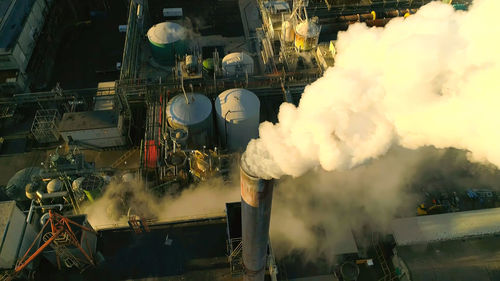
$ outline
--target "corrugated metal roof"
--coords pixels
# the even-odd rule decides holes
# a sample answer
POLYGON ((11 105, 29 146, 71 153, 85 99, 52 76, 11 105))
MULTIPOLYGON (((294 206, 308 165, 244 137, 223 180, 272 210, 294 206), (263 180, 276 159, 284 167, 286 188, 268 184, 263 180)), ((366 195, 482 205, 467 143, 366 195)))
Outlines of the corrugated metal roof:
POLYGON ((60 123, 59 124, 59 131, 62 132, 86 130, 109 128, 116 128, 118 125, 118 120, 119 116, 118 113, 112 110, 101 110, 99 111, 73 112, 69 112, 64 114, 60 123))
POLYGON ((8 49, 12 47, 13 43, 18 37, 21 32, 24 25, 26 16, 28 16, 35 1, 35 0, 5 0, 0 2, 0 49, 8 49))
POLYGON ((466 237, 500 233, 500 208, 494 208, 492 209, 487 209, 444 214, 397 219, 392 222, 392 231, 397 245, 409 245, 448 240, 457 239, 466 237))
POLYGON ((7 201, 3 202, 0 202, 0 249, 3 247, 2 243, 4 240, 4 234, 5 234, 8 227, 13 210, 15 206, 15 201, 7 201))
POLYGON ((492 236, 486 238, 459 240, 453 240, 425 245, 397 246, 397 254, 407 267, 412 281, 473 281, 493 281, 500 280, 500 238, 492 236))

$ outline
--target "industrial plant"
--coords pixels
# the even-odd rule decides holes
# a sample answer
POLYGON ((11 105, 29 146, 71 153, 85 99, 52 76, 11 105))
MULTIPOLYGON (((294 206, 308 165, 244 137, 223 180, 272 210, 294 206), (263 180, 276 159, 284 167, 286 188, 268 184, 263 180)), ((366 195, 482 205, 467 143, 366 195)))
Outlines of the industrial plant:
MULTIPOLYGON (((262 136, 261 122, 280 123, 287 116, 280 108, 283 102, 298 107, 307 86, 335 70, 338 51, 349 47, 336 45, 340 35, 354 25, 379 30, 395 21, 410 21, 430 0, 136 0, 0 0, 0 247, 0 280, 129 280, 364 281, 500 280, 500 198, 495 185, 487 185, 481 164, 469 162, 465 152, 456 150, 438 153, 454 167, 433 158, 436 165, 419 165, 422 177, 405 183, 412 195, 400 199, 411 213, 396 210, 381 228, 354 220, 331 233, 319 226, 309 231, 318 237, 335 237, 335 243, 312 249, 310 244, 284 243, 278 232, 300 233, 294 224, 270 232, 274 225, 288 220, 272 215, 287 202, 278 195, 287 192, 287 184, 295 179, 295 174, 284 171, 282 178, 271 178, 256 174, 245 160, 247 144, 262 136), (454 176, 465 178, 463 187, 445 183, 454 176)), ((439 1, 454 13, 466 13, 473 4, 472 0, 439 1)), ((300 214, 309 207, 294 205, 291 209, 300 214)), ((489 171, 488 178, 499 178, 497 170, 489 171)), ((303 190, 314 189, 309 184, 299 181, 303 190)), ((369 207, 359 205, 359 213, 370 212, 369 207)), ((348 182, 341 188, 350 191, 348 182)))

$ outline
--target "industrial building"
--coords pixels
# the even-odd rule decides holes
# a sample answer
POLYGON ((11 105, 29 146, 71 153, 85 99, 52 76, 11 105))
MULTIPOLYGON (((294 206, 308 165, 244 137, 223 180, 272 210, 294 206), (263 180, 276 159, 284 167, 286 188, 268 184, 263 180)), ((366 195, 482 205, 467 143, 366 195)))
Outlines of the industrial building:
POLYGON ((29 78, 27 74, 27 67, 32 56, 35 47, 42 30, 52 4, 54 1, 35 0, 23 1, 14 0, 10 1, 2 1, 0 8, 1 19, 0 28, 1 37, 0 44, 0 90, 4 93, 14 93, 17 91, 24 91, 28 88, 29 82, 29 78))
MULTIPOLYGON (((330 259, 309 260, 298 251, 282 256, 275 255, 269 235, 270 219, 275 181, 256 177, 240 166, 240 159, 249 141, 258 137, 258 125, 264 121, 276 122, 280 103, 287 102, 297 104, 305 87, 318 78, 335 63, 337 33, 357 21, 381 28, 394 17, 408 17, 431 0, 298 0, 288 1, 242 0, 180 1, 140 0, 66 1, 59 0, 1 1, 0 52, 0 162, 4 172, 0 176, 0 280, 282 280, 446 280, 445 276, 461 276, 463 280, 496 280, 497 208, 394 220, 388 241, 377 233, 362 237, 347 225, 336 233, 341 239, 330 259), (219 205, 220 212, 193 215, 161 216, 150 205, 154 202, 177 197, 197 184, 201 185, 215 179, 241 187, 241 201, 230 200, 219 205), (100 198, 114 198, 98 211, 106 222, 91 222, 87 207, 98 203, 100 198), (441 258, 440 254, 451 258, 439 269, 431 265, 441 258), (469 253, 456 252, 454 247, 470 248, 469 253), (474 274, 482 279, 463 279, 474 274)), ((452 1, 456 9, 466 9, 471 1, 452 1)))
POLYGON ((392 261, 396 270, 399 280, 441 280, 445 279, 454 280, 497 280, 500 276, 498 257, 500 250, 498 236, 500 230, 497 222, 500 218, 498 208, 488 209, 398 219, 392 222, 392 228, 393 236, 396 244, 392 261))

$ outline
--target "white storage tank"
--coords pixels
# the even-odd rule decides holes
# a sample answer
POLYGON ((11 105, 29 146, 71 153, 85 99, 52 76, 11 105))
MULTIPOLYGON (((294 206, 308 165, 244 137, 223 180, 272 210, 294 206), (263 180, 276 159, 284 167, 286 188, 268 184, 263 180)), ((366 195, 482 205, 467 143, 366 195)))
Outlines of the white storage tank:
POLYGON ((187 144, 188 148, 197 149, 209 144, 213 135, 212 104, 209 98, 202 94, 196 93, 191 93, 186 95, 182 94, 176 96, 169 101, 166 109, 166 113, 169 125, 174 129, 182 129, 188 133, 187 144))
POLYGON ((63 184, 61 180, 57 179, 53 179, 48 183, 47 188, 47 192, 50 193, 58 192, 63 190, 63 184))
POLYGON ((218 131, 223 144, 230 150, 244 150, 251 139, 258 137, 258 130, 260 118, 260 102, 257 96, 252 92, 248 90, 239 88, 225 90, 218 96, 215 102, 215 107, 217 115, 217 121, 218 131))
POLYGON ((85 177, 80 177, 76 179, 72 182, 72 189, 73 191, 77 191, 77 190, 81 189, 83 181, 85 180, 85 177))
POLYGON ((321 29, 318 24, 310 20, 299 23, 295 29, 295 46, 296 50, 301 51, 308 51, 313 49, 317 46, 321 29))
POLYGON ((245 75, 246 74, 250 75, 253 74, 254 66, 254 62, 252 58, 248 54, 241 52, 231 53, 225 56, 222 61, 222 69, 225 76, 245 75))

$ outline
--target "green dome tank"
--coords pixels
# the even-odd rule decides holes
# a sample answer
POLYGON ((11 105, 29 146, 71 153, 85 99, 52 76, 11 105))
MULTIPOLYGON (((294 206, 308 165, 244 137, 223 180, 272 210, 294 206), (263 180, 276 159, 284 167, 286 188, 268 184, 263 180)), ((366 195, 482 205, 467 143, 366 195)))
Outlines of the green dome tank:
POLYGON ((152 54, 156 62, 163 65, 175 65, 175 55, 183 56, 186 54, 187 44, 187 37, 188 33, 186 29, 180 25, 172 22, 162 22, 151 27, 147 33, 147 36, 150 43, 152 54))

